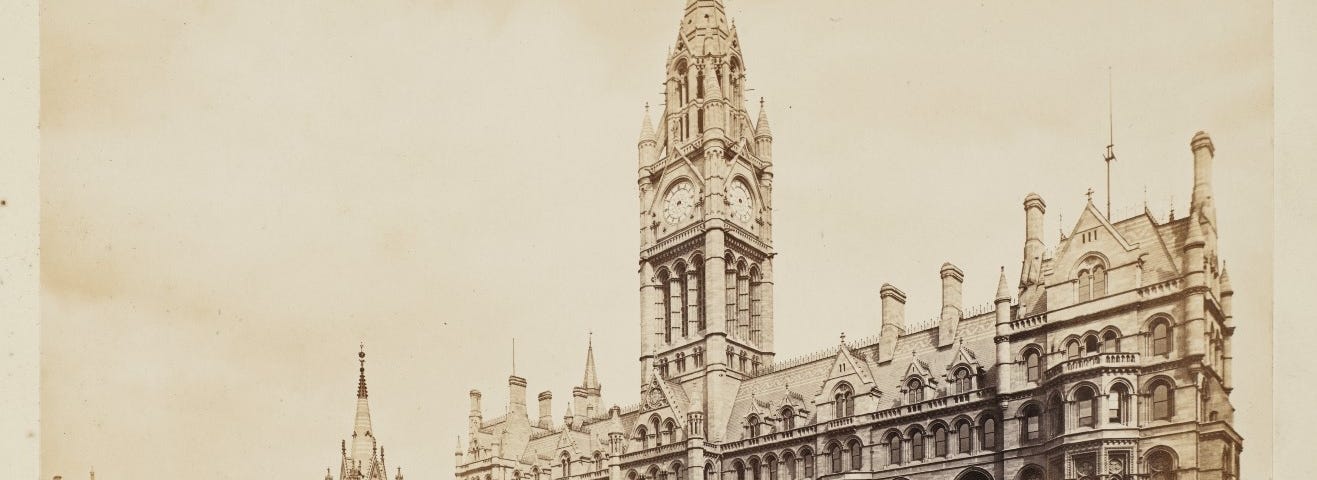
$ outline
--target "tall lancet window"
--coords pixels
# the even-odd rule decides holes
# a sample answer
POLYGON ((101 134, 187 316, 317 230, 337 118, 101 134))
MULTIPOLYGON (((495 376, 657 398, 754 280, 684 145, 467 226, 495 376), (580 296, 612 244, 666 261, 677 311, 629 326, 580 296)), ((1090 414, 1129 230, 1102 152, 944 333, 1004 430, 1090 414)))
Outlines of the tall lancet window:
POLYGON ((751 341, 757 344, 762 344, 762 315, 763 301, 762 303, 763 290, 762 273, 756 268, 752 268, 751 274, 750 295, 750 319, 751 341))
POLYGON ((726 293, 725 299, 726 303, 725 325, 726 333, 731 336, 736 336, 737 314, 737 282, 736 269, 733 257, 729 254, 725 259, 726 267, 724 282, 726 293))
POLYGON ((689 324, 691 312, 687 306, 691 297, 689 290, 689 280, 685 265, 677 267, 677 279, 679 283, 679 292, 678 292, 680 303, 679 307, 681 312, 680 317, 680 328, 681 336, 685 337, 689 336, 689 324))
POLYGON ((671 342, 672 317, 673 303, 673 296, 674 292, 672 286, 672 282, 667 271, 660 272, 659 280, 662 286, 661 290, 663 310, 663 330, 662 334, 666 342, 671 342))

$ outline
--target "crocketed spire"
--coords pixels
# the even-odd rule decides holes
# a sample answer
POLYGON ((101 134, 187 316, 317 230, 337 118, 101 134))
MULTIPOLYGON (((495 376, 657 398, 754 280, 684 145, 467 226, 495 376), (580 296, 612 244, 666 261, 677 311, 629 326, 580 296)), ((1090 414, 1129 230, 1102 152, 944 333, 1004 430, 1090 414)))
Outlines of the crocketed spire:
MULTIPOLYGON (((596 390, 600 388, 597 376, 592 344, 592 334, 590 334, 587 349, 587 356, 582 387, 596 390)), ((648 115, 645 122, 648 124, 648 115)))
POLYGON ((1009 301, 1011 298, 1011 293, 1004 270, 1004 266, 1003 265, 999 278, 999 282, 995 299, 999 301, 1004 300, 1009 301))
POLYGON ((761 96, 760 101, 760 108, 758 117, 755 128, 755 136, 757 137, 766 136, 771 137, 771 130, 766 111, 764 99, 761 96))
POLYGON ((656 134, 650 118, 649 106, 646 102, 644 112, 644 116, 642 122, 642 130, 640 134, 639 142, 656 142, 656 134))

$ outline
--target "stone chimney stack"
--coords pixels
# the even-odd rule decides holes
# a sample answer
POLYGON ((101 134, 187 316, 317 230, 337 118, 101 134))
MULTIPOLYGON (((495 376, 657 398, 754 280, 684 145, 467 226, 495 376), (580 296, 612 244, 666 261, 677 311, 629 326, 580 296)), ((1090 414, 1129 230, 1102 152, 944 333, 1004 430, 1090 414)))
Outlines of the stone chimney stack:
POLYGON ((513 415, 518 415, 523 416, 527 415, 526 408, 526 386, 527 384, 525 379, 511 374, 508 381, 509 387, 509 413, 513 415))
POLYGON ((881 308, 881 325, 878 358, 879 363, 890 362, 894 357, 897 339, 904 330, 905 324, 904 309, 907 297, 901 290, 889 284, 884 283, 880 288, 881 308))
POLYGON ((550 391, 543 391, 538 396, 538 401, 539 415, 538 426, 547 429, 552 428, 552 395, 550 391))
POLYGON ((939 347, 950 346, 953 342, 958 324, 962 316, 962 297, 963 273, 959 268, 950 263, 944 263, 940 270, 942 285, 942 304, 938 335, 938 341, 939 347))
POLYGON ((1045 204, 1042 198, 1035 193, 1029 193, 1023 203, 1026 215, 1026 224, 1025 241, 1019 289, 1022 291, 1031 286, 1043 284, 1041 269, 1044 244, 1042 240, 1045 209, 1045 204))
POLYGON ((1214 156, 1214 145, 1209 135, 1203 131, 1198 131, 1191 140, 1191 148, 1194 159, 1194 183, 1192 193, 1191 210, 1199 211, 1202 216, 1216 228, 1216 220, 1212 189, 1212 183, 1214 156))
POLYGON ((482 424, 481 395, 480 391, 474 389, 469 392, 470 404, 469 421, 468 432, 473 434, 479 430, 482 424))

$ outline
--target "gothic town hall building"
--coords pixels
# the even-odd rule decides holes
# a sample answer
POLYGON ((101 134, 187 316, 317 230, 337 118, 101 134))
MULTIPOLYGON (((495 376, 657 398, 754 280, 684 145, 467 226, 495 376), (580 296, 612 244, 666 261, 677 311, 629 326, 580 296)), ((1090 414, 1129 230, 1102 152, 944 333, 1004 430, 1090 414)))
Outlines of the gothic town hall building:
POLYGON ((590 350, 582 383, 574 389, 561 424, 553 417, 551 392, 539 393, 538 418, 528 417, 525 378, 509 377, 510 407, 505 417, 485 418, 479 391, 470 391, 469 429, 455 452, 456 480, 812 480, 893 479, 1002 480, 1099 479, 1212 480, 1237 478, 1241 438, 1234 429, 1231 393, 1232 287, 1217 250, 1218 231, 1211 183, 1214 146, 1206 132, 1190 139, 1194 185, 1189 216, 1161 221, 1146 213, 1119 220, 1108 218, 1089 202, 1070 234, 1048 249, 1042 241, 1045 200, 1031 193, 1023 198, 1025 238, 1020 279, 1012 284, 1003 273, 989 306, 967 308, 961 293, 963 271, 949 263, 941 266, 941 313, 936 322, 908 323, 904 316, 905 294, 896 285, 881 286, 881 328, 872 339, 842 342, 799 360, 777 363, 774 332, 773 137, 762 103, 756 119, 747 111, 745 57, 735 28, 726 17, 722 0, 688 0, 667 65, 665 109, 655 122, 646 111, 638 144, 640 325, 640 405, 605 407, 590 350))

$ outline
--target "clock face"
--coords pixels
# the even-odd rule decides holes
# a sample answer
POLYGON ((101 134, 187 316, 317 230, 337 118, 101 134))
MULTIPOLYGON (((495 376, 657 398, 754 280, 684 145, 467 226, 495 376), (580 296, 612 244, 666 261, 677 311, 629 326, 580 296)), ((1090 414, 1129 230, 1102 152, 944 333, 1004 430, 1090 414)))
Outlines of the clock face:
POLYGON ((683 220, 691 217, 696 200, 696 192, 692 185, 688 182, 683 182, 670 189, 664 200, 663 210, 663 214, 666 221, 671 224, 675 224, 683 220))
POLYGON ((732 183, 728 191, 728 200, 732 217, 736 220, 744 223, 750 221, 752 217, 753 205, 752 199, 748 189, 744 183, 737 181, 732 183))

